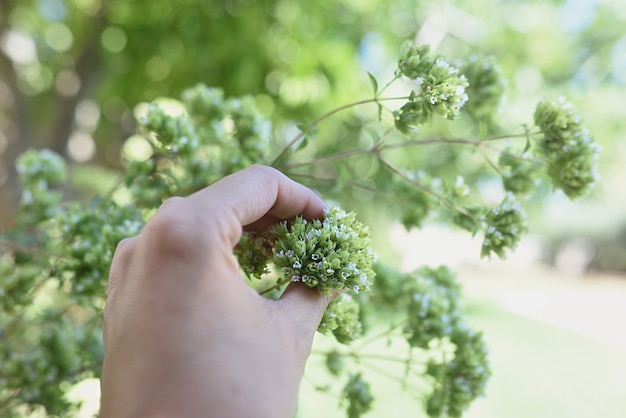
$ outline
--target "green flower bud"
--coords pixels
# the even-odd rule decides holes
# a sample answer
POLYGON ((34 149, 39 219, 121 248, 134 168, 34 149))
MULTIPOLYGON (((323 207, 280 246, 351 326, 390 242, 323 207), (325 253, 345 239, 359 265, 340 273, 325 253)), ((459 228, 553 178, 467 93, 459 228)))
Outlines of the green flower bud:
POLYGON ((146 116, 140 122, 142 128, 149 132, 154 132, 157 142, 157 147, 166 150, 185 156, 190 156, 197 151, 199 145, 194 126, 185 115, 173 116, 168 114, 160 107, 154 104, 150 104, 146 116))
POLYGON ((265 274, 269 273, 268 263, 272 258, 272 251, 273 243, 270 237, 261 235, 253 232, 245 232, 242 236, 235 250, 235 254, 242 269, 250 276, 258 278, 265 274))
POLYGON ((31 188, 36 184, 39 189, 47 188, 47 184, 55 184, 65 181, 67 174, 67 169, 66 164, 62 157, 52 151, 46 149, 41 151, 31 150, 26 151, 17 158, 16 166, 20 182, 24 187, 31 188))
POLYGON ((343 369, 344 365, 344 356, 337 351, 334 350, 329 352, 326 356, 326 365, 330 373, 335 376, 339 375, 343 369))
POLYGON ((476 234, 482 228, 484 221, 484 216, 485 208, 481 207, 465 207, 460 210, 455 211, 452 216, 451 220, 453 224, 463 229, 472 233, 472 235, 476 234))
POLYGON ((417 132, 421 126, 429 121, 432 115, 432 108, 422 99, 417 97, 403 105, 398 109, 393 111, 394 121, 396 129, 403 133, 408 134, 417 132))
POLYGON ((362 333, 362 325, 360 319, 360 307, 356 300, 348 293, 343 293, 331 302, 325 312, 317 330, 325 334, 332 332, 339 343, 347 344, 359 338, 362 333))
POLYGON ((481 251, 481 257, 489 256, 493 253, 497 254, 500 258, 505 258, 507 250, 515 249, 522 235, 527 230, 525 213, 516 200, 513 194, 509 193, 504 199, 501 204, 492 208, 487 214, 485 218, 485 234, 481 251))
POLYGON ((222 120, 227 114, 225 103, 223 90, 219 88, 210 88, 202 84, 199 84, 194 87, 185 90, 182 94, 182 100, 189 114, 194 120, 195 123, 200 125, 207 121, 216 120, 222 120))
POLYGON ((369 384, 363 380, 361 373, 350 376, 349 380, 343 391, 344 398, 348 403, 347 414, 348 418, 359 418, 371 409, 373 401, 373 397, 371 394, 369 384))
POLYGON ((318 287, 322 293, 328 295, 332 290, 341 291, 348 289, 356 292, 368 290, 374 275, 372 265, 375 260, 375 255, 370 248, 370 233, 368 228, 357 220, 354 212, 347 212, 335 207, 326 210, 324 219, 310 221, 298 216, 290 223, 284 222, 276 226, 272 232, 276 238, 274 250, 273 263, 280 269, 285 279, 302 282, 310 287, 318 287))
POLYGON ((408 280, 404 287, 406 292, 402 292, 410 298, 407 307, 408 319, 404 331, 407 340, 412 347, 428 348, 430 341, 441 338, 451 334, 461 314, 459 310, 460 288, 453 273, 446 267, 442 266, 436 269, 424 267, 409 275, 408 280))
POLYGON ((487 382, 491 374, 487 357, 488 353, 481 334, 473 331, 461 322, 453 331, 450 336, 451 343, 455 345, 454 358, 443 363, 432 360, 427 364, 426 374, 432 377, 434 381, 433 390, 426 400, 426 411, 430 417, 461 417, 474 399, 484 395, 487 382))
POLYGON ((21 154, 17 160, 16 166, 20 182, 23 187, 20 202, 20 210, 18 216, 24 224, 33 225, 51 219, 58 213, 62 195, 60 191, 50 190, 51 186, 65 181, 67 174, 66 164, 62 157, 49 150, 30 150, 21 154))
POLYGON ((596 168, 597 164, 596 151, 584 151, 578 155, 569 154, 561 157, 552 162, 548 169, 549 174, 555 187, 562 189, 571 200, 585 196, 589 191, 591 186, 595 184, 599 178, 596 168))
POLYGON ((503 152, 500 156, 498 164, 502 177, 503 186, 505 190, 519 197, 527 195, 536 190, 537 183, 536 176, 539 164, 528 160, 527 154, 516 156, 508 152, 503 152))
POLYGON ((481 120, 488 120, 492 118, 500 106, 505 89, 506 83, 502 75, 499 67, 493 63, 491 59, 475 56, 471 56, 460 65, 460 72, 467 78, 469 86, 466 89, 468 100, 463 109, 476 119, 481 120))
POLYGON ((416 89, 411 92, 408 102, 399 109, 393 112, 396 128, 402 132, 407 133, 414 132, 434 114, 438 114, 447 119, 455 119, 468 99, 466 92, 468 81, 459 71, 441 56, 429 57, 430 48, 427 44, 417 48, 412 42, 406 42, 402 45, 396 75, 399 77, 403 75, 414 81, 416 89))
POLYGON ((571 200, 585 195, 597 181, 597 157, 599 148, 582 125, 582 120, 572 105, 563 98, 557 100, 545 100, 538 103, 534 116, 535 122, 543 135, 539 142, 539 152, 545 158, 553 185, 563 190, 571 200))
POLYGON ((403 75, 409 78, 414 79, 427 72, 431 65, 432 65, 430 57, 430 45, 426 44, 417 47, 412 41, 406 40, 401 46, 399 56, 397 74, 398 76, 403 75))

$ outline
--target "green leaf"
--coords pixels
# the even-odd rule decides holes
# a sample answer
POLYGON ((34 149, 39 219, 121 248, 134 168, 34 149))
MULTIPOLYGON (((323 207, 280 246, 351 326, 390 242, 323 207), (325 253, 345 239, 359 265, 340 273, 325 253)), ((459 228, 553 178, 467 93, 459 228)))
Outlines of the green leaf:
POLYGON ((525 124, 522 125, 525 131, 526 139, 526 143, 524 148, 522 152, 522 154, 524 154, 529 150, 531 146, 529 130, 528 126, 525 124))
POLYGON ((369 72, 367 73, 371 83, 374 91, 374 95, 377 96, 378 92, 378 83, 375 77, 369 72))
POLYGON ((484 207, 464 207, 461 211, 457 211, 452 217, 452 222, 459 227, 470 232, 473 236, 480 230, 484 215, 484 207))
POLYGON ((317 138, 319 130, 318 131, 318 126, 314 124, 310 125, 298 124, 297 126, 301 131, 303 135, 301 140, 295 149, 296 152, 301 150, 305 148, 309 143, 309 141, 315 140, 317 138))
POLYGON ((300 142, 296 148, 295 151, 299 151, 303 149, 308 145, 309 141, 307 136, 305 135, 300 142))

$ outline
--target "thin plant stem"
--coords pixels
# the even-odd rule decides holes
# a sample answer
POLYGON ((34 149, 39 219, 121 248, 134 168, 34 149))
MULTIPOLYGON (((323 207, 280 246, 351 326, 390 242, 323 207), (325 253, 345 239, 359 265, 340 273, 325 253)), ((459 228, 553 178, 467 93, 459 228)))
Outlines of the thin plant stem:
POLYGON ((537 160, 526 157, 506 151, 487 143, 488 142, 521 137, 525 137, 525 134, 519 134, 493 137, 481 140, 476 140, 460 138, 446 138, 442 137, 417 140, 411 140, 393 144, 382 145, 382 140, 389 134, 388 130, 375 145, 371 147, 354 149, 316 158, 308 161, 302 161, 278 165, 274 166, 281 170, 287 170, 304 166, 333 161, 346 159, 362 155, 379 153, 388 150, 407 148, 417 146, 436 144, 454 144, 475 146, 488 148, 496 152, 531 162, 537 162, 537 160))
MULTIPOLYGON (((407 359, 381 354, 373 353, 361 353, 356 350, 351 351, 342 353, 334 350, 328 351, 321 351, 313 350, 311 354, 315 355, 324 356, 334 353, 344 357, 348 357, 354 359, 365 359, 378 360, 386 362, 391 362, 403 364, 407 364, 407 359)), ((419 364, 416 362, 412 362, 412 364, 419 364)))
POLYGON ((269 165, 275 166, 277 162, 294 144, 305 136, 307 132, 320 123, 334 115, 344 110, 366 104, 377 103, 384 101, 406 100, 410 96, 403 96, 397 97, 380 98, 376 97, 362 100, 347 104, 334 109, 317 118, 307 126, 308 127, 300 132, 289 141, 285 145, 272 160, 269 165))
POLYGON ((377 92, 377 96, 379 96, 391 85, 396 81, 400 79, 401 78, 397 75, 393 75, 395 76, 377 92))
POLYGON ((263 295, 268 293, 274 290, 278 290, 279 289, 284 285, 288 283, 289 282, 285 279, 281 279, 283 280, 276 281, 278 282, 274 285, 270 287, 258 292, 259 295, 263 295))
POLYGON ((475 219, 475 215, 460 207, 455 205, 451 202, 444 196, 437 193, 433 190, 419 182, 412 179, 405 174, 397 168, 385 160, 379 155, 378 156, 379 161, 393 173, 399 176, 417 188, 434 197, 440 201, 444 205, 450 209, 458 212, 468 217, 475 219))
POLYGON ((418 396, 419 390, 417 387, 413 387, 406 384, 399 380, 398 377, 392 374, 373 365, 366 362, 360 362, 359 364, 364 367, 377 374, 401 385, 404 390, 412 397, 418 400, 422 400, 418 396))
POLYGON ((398 323, 394 324, 383 332, 371 336, 366 339, 359 341, 358 345, 357 350, 359 350, 373 342, 379 339, 390 335, 391 333, 405 324, 405 321, 398 323))

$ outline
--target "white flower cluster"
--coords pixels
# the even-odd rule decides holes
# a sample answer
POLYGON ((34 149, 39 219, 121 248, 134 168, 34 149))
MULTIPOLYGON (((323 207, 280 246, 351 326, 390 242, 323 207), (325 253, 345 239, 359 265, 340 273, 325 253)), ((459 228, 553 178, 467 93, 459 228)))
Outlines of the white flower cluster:
POLYGON ((357 292, 369 289, 374 273, 371 267, 376 258, 370 247, 369 229, 357 220, 354 212, 347 213, 337 207, 326 210, 324 219, 309 221, 301 217, 295 218, 291 223, 283 222, 274 229, 274 233, 277 237, 273 259, 274 264, 279 267, 285 278, 294 281, 300 281, 311 287, 319 287, 322 292, 328 294, 332 290, 340 291, 347 289, 357 292))

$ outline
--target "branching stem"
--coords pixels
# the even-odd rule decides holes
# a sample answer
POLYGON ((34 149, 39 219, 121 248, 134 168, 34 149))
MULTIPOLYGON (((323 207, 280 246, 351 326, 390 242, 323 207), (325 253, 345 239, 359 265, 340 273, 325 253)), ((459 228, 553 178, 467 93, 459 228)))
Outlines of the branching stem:
POLYGON ((344 110, 356 107, 364 104, 377 103, 385 101, 405 100, 409 98, 409 96, 402 96, 398 97, 379 98, 377 97, 362 100, 347 104, 334 109, 322 115, 309 124, 306 129, 305 129, 300 132, 289 141, 285 145, 272 160, 269 165, 275 166, 279 159, 296 143, 306 135, 306 133, 323 121, 344 110))

